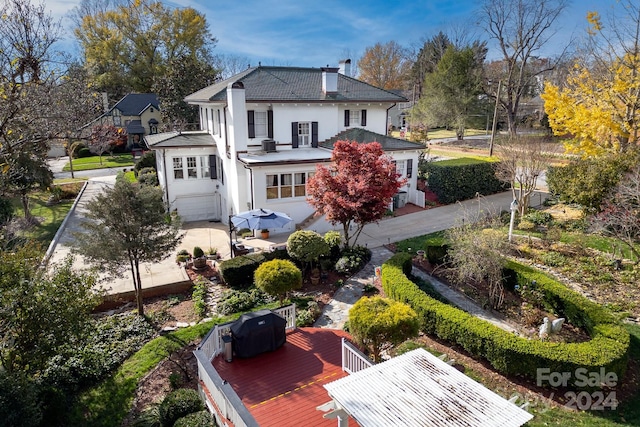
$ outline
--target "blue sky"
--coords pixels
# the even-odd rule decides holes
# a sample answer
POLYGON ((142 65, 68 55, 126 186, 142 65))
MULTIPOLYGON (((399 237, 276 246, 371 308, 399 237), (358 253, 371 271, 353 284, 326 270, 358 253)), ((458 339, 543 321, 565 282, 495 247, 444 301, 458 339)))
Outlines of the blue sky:
MULTIPOLYGON (((352 59, 358 59, 366 48, 378 42, 385 43, 392 40, 407 48, 421 46, 421 40, 429 38, 441 30, 448 34, 454 27, 475 38, 485 38, 486 34, 476 25, 479 0, 405 0, 397 2, 381 0, 348 1, 340 0, 166 0, 167 5, 180 7, 189 6, 205 14, 212 33, 218 40, 214 53, 236 55, 248 59, 251 64, 303 66, 317 67, 335 64, 348 53, 352 59)), ((557 52, 573 34, 581 37, 584 33, 586 11, 598 10, 604 13, 616 0, 574 0, 559 23, 556 37, 541 54, 551 55, 557 52)), ((46 7, 57 17, 62 18, 66 28, 70 28, 70 22, 64 20, 65 14, 80 0, 45 0, 46 7)), ((490 45, 489 58, 498 57, 498 52, 490 45)), ((67 50, 72 48, 69 41, 63 45, 67 50)), ((69 33, 68 40, 73 38, 69 33)))

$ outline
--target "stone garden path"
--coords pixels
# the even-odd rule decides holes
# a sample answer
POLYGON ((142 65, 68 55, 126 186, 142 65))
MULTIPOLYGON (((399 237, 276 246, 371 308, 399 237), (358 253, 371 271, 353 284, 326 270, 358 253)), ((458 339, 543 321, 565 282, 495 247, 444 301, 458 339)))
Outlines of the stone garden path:
MULTIPOLYGON (((334 297, 329 303, 324 306, 322 314, 315 323, 315 327, 335 329, 342 329, 348 318, 348 312, 355 302, 362 297, 365 284, 373 284, 375 277, 375 267, 380 266, 394 254, 385 247, 381 246, 372 249, 372 257, 369 263, 360 271, 347 280, 343 286, 335 292, 334 297)), ((495 314, 483 309, 466 296, 452 289, 440 281, 415 267, 411 273, 430 282, 438 292, 454 305, 475 316, 490 322, 495 325, 510 332, 518 332, 511 325, 495 314)))

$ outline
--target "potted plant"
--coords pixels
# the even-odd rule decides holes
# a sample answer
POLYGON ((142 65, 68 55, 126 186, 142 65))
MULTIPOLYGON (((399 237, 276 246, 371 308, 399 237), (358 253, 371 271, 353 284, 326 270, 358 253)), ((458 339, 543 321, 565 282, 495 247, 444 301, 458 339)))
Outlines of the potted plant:
POLYGON ((262 239, 266 239, 269 238, 269 230, 267 229, 262 229, 261 232, 261 237, 262 239))
POLYGON ((186 249, 182 249, 177 253, 176 258, 176 262, 179 264, 188 262, 191 258, 191 256, 186 249))
POLYGON ((314 286, 319 284, 321 276, 320 275, 320 270, 317 268, 313 268, 311 272, 311 277, 310 277, 312 285, 314 285, 314 286))
POLYGON ((207 252, 207 258, 212 260, 216 260, 219 259, 219 255, 217 251, 217 248, 210 247, 208 251, 207 252))
POLYGON ((205 268, 207 265, 207 258, 206 258, 203 250, 198 246, 195 246, 193 252, 193 267, 197 269, 201 268, 205 268))

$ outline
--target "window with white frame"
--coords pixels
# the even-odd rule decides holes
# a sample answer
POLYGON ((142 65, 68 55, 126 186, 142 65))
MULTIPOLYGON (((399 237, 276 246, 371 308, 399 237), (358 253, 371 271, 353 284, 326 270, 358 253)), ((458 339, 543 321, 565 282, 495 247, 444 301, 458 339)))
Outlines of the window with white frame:
POLYGON ((310 122, 298 122, 298 146, 310 146, 311 137, 310 132, 311 126, 310 122))
POLYGON ((187 162, 187 175, 189 179, 194 179, 198 178, 197 171, 197 158, 195 157, 188 157, 186 158, 187 162))
POLYGON ((210 176, 209 157, 207 156, 199 156, 200 160, 200 177, 203 178, 209 178, 210 176))
POLYGON ((174 179, 184 179, 183 162, 181 157, 175 157, 172 159, 173 165, 174 175, 174 179))
MULTIPOLYGON (((190 156, 186 157, 173 157, 172 160, 174 175, 174 180, 183 179, 186 177, 188 179, 209 179, 211 171, 210 172, 209 156, 190 156)), ((219 180, 223 171, 220 164, 218 168, 219 180)))
POLYGON ((396 173, 397 173, 402 177, 406 175, 406 161, 404 160, 397 160, 399 161, 395 161, 396 169, 396 173))
POLYGON ((299 172, 301 173, 273 174, 266 175, 266 191, 267 199, 279 199, 297 197, 306 197, 306 184, 309 178, 314 175, 315 172, 299 172))
POLYGON ((266 137, 268 133, 267 128, 267 111, 254 111, 254 121, 255 137, 266 137))
POLYGON ((118 109, 114 109, 112 114, 113 122, 115 126, 121 126, 121 113, 118 109))
POLYGON ((360 110, 350 110, 349 113, 349 123, 351 127, 356 127, 361 125, 360 114, 360 110))

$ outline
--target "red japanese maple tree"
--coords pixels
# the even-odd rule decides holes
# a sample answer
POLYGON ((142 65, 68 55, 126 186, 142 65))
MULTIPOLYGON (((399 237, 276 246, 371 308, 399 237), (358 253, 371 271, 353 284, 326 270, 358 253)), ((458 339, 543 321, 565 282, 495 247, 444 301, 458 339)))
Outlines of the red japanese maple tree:
POLYGON ((96 125, 92 127, 88 143, 92 151, 98 154, 100 158, 100 164, 102 164, 102 156, 105 152, 113 150, 114 148, 125 144, 126 131, 122 128, 121 128, 108 124, 96 125))
POLYGON ((342 224, 343 228, 345 248, 354 245, 366 224, 380 220, 387 210, 392 198, 406 181, 396 171, 395 163, 385 154, 380 144, 376 142, 362 144, 355 141, 338 141, 334 147, 331 166, 318 165, 314 176, 310 178, 307 184, 307 199, 317 212, 326 215, 327 220, 333 224, 342 224), (355 231, 351 233, 350 227, 356 225, 355 231))

